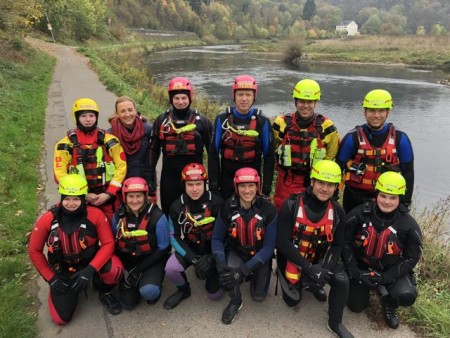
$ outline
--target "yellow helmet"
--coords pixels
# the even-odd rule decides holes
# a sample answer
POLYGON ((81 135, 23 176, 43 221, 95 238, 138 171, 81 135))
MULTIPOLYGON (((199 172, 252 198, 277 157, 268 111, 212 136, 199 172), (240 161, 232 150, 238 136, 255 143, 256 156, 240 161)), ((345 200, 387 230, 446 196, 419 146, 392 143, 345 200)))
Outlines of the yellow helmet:
POLYGON ((384 109, 392 109, 393 105, 393 102, 391 94, 387 91, 382 89, 375 89, 366 94, 366 95, 362 104, 363 108, 384 109))
POLYGON ((406 189, 406 181, 404 177, 399 173, 391 171, 389 171, 380 175, 375 186, 375 189, 382 192, 393 195, 405 195, 406 189))
POLYGON ((95 113, 98 118, 99 111, 99 107, 96 101, 93 100, 89 98, 78 98, 73 104, 72 109, 72 113, 75 121, 77 124, 77 120, 76 113, 80 111, 86 111, 84 110, 96 112, 95 113))
POLYGON ((58 189, 59 193, 63 195, 74 196, 87 195, 88 189, 87 182, 85 178, 77 174, 69 174, 64 176, 59 183, 59 187, 58 189))
POLYGON ((315 80, 309 79, 304 79, 300 81, 296 84, 296 85, 293 92, 293 99, 314 100, 320 100, 321 92, 320 86, 319 85, 315 80))
POLYGON ((323 181, 337 184, 341 182, 341 176, 342 174, 341 169, 337 163, 333 161, 329 160, 321 160, 314 165, 311 170, 311 176, 310 174, 311 179, 315 179, 323 181))

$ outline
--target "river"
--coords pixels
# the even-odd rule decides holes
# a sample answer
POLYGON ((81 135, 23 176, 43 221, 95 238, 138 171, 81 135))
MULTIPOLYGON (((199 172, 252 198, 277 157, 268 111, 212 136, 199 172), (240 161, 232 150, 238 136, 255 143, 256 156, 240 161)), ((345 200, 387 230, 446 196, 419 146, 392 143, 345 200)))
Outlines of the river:
POLYGON ((248 74, 256 77, 259 87, 258 95, 255 105, 269 117, 295 110, 291 92, 298 80, 311 77, 320 83, 322 95, 317 111, 333 120, 342 136, 355 126, 364 122, 364 118, 361 103, 365 94, 372 89, 381 88, 388 90, 393 96, 394 106, 388 121, 407 133, 413 145, 415 160, 415 184, 413 202, 418 208, 431 207, 437 202, 450 194, 450 162, 446 134, 450 132, 444 129, 450 126, 450 88, 436 83, 445 76, 441 72, 417 70, 396 66, 386 66, 319 63, 296 66, 287 66, 280 62, 278 55, 268 54, 246 54, 237 46, 215 46, 209 47, 176 49, 153 54, 148 63, 149 72, 158 83, 166 85, 171 77, 186 76, 192 81, 197 95, 206 95, 212 100, 231 104, 231 86, 234 77, 241 74, 248 74))

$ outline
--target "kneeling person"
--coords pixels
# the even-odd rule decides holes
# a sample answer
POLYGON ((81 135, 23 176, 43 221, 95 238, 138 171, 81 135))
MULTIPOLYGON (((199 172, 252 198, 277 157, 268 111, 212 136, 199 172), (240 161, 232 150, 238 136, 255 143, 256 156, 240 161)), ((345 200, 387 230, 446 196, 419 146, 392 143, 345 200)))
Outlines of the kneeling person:
POLYGON ((125 180, 122 188, 123 204, 113 217, 112 228, 116 238, 116 252, 121 259, 127 273, 120 284, 118 298, 124 309, 131 310, 137 305, 141 297, 145 299, 148 304, 155 304, 160 297, 165 265, 169 256, 170 245, 166 217, 156 204, 148 203, 148 185, 144 179, 137 177, 133 177, 125 180))
POLYGON ((277 212, 275 206, 266 199, 260 195, 260 178, 256 170, 252 168, 243 168, 236 171, 234 179, 235 194, 224 203, 214 226, 212 241, 212 249, 219 275, 220 282, 224 290, 228 291, 231 299, 222 316, 222 322, 229 325, 235 318, 242 305, 242 300, 240 288, 240 283, 244 280, 250 280, 250 293, 253 301, 263 301, 266 297, 271 275, 271 263, 276 242, 277 222, 277 212))
POLYGON ((293 307, 300 302, 303 289, 313 292, 317 298, 327 299, 322 288, 328 283, 331 287, 329 298, 329 312, 328 328, 339 337, 353 337, 342 323, 343 312, 348 295, 349 285, 349 279, 340 260, 341 253, 344 242, 344 235, 345 215, 343 210, 332 198, 337 187, 341 180, 341 169, 335 162, 328 160, 322 160, 314 165, 311 172, 311 184, 303 193, 291 195, 283 204, 279 218, 277 249, 277 255, 278 275, 281 281, 283 299, 289 307, 293 307))
POLYGON ((376 201, 367 201, 351 211, 347 217, 346 230, 346 239, 343 253, 343 257, 351 278, 349 299, 347 303, 351 311, 360 312, 368 306, 370 289, 379 290, 385 320, 388 326, 395 329, 400 325, 396 310, 399 306, 411 306, 416 301, 417 293, 413 269, 421 257, 422 247, 422 237, 419 225, 409 213, 407 208, 400 203, 400 195, 404 195, 406 190, 406 181, 401 174, 394 172, 385 172, 379 177, 375 186, 376 192, 376 201))
POLYGON ((182 171, 181 179, 184 185, 185 191, 171 206, 169 217, 170 241, 175 251, 168 260, 165 270, 168 278, 179 289, 165 301, 164 306, 167 310, 177 306, 183 300, 191 296, 190 286, 185 271, 189 266, 194 265, 198 277, 206 280, 205 287, 207 295, 212 300, 220 299, 223 293, 219 284, 219 275, 215 266, 211 251, 211 238, 215 219, 223 202, 221 198, 206 190, 207 174, 205 167, 201 164, 190 163, 182 171))

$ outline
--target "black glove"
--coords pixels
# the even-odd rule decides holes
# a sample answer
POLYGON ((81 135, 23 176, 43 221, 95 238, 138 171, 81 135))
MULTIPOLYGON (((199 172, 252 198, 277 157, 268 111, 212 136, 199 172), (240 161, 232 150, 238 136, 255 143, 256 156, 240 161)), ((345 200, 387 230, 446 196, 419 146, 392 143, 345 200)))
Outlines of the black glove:
POLYGON ((209 276, 214 265, 214 263, 213 259, 211 255, 204 255, 195 261, 194 265, 196 270, 197 275, 202 279, 204 279, 209 276))
POLYGON ((70 288, 68 283, 56 275, 48 282, 48 283, 52 291, 57 295, 64 295, 68 293, 70 288))
POLYGON ((135 288, 138 286, 140 279, 142 275, 142 271, 137 267, 136 267, 129 271, 129 272, 125 282, 129 286, 135 288))
POLYGON ((323 286, 331 281, 333 274, 330 270, 324 268, 319 264, 314 264, 313 266, 312 264, 308 270, 307 268, 305 272, 311 280, 313 282, 322 286, 323 286))
POLYGON ((71 285, 71 290, 78 293, 85 292, 86 292, 89 287, 92 278, 96 271, 95 268, 90 265, 89 265, 77 273, 76 273, 70 278, 73 282, 72 287, 71 285))
POLYGON ((222 287, 225 291, 230 291, 243 280, 243 273, 238 269, 225 269, 219 276, 219 282, 222 287))
POLYGON ((313 293, 323 288, 323 285, 322 285, 311 280, 307 281, 303 284, 304 289, 308 291, 313 293))

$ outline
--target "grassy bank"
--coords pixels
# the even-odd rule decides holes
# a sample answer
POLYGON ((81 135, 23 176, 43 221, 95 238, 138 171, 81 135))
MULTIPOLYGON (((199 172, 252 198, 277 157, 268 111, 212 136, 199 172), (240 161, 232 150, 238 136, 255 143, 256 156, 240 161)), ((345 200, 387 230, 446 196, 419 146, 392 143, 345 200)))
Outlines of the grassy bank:
POLYGON ((34 284, 29 280, 29 276, 34 275, 34 270, 30 265, 27 253, 27 234, 36 218, 38 205, 37 196, 40 180, 39 168, 48 88, 51 78, 51 73, 54 62, 47 56, 30 50, 22 42, 8 43, 0 41, 0 85, 2 93, 0 98, 0 151, 2 158, 0 169, 0 246, 0 337, 33 337, 37 334, 35 304, 34 284))

